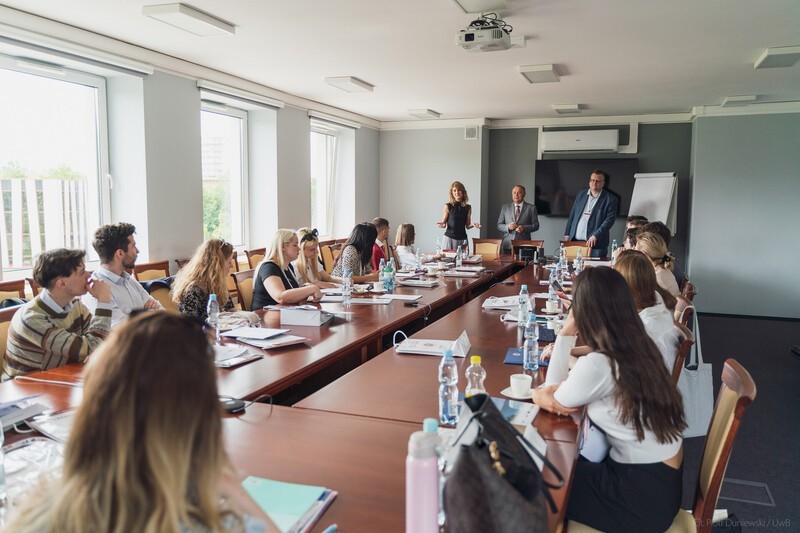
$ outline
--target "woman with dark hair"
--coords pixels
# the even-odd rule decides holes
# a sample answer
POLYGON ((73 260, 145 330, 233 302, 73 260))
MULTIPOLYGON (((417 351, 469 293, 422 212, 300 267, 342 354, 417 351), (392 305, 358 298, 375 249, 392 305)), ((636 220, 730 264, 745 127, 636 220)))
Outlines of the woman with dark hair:
POLYGON ((566 517, 603 531, 664 531, 668 529, 681 504, 682 480, 682 433, 686 426, 681 397, 667 370, 657 347, 648 335, 639 317, 630 290, 621 274, 605 266, 583 271, 576 280, 572 310, 557 339, 547 376, 546 387, 534 390, 533 401, 544 409, 559 414, 572 412, 585 405, 589 421, 607 436, 610 453, 598 464, 580 457, 575 471, 566 517), (569 352, 575 343, 577 332, 592 351, 587 355, 579 358, 572 371, 568 371, 569 352))
POLYGON ((443 248, 452 250, 456 249, 460 246, 468 244, 468 239, 466 231, 472 228, 480 229, 481 225, 478 223, 472 223, 471 218, 472 213, 467 192, 463 184, 459 181, 455 181, 450 185, 449 196, 449 201, 444 207, 441 221, 436 224, 441 228, 446 229, 443 244, 443 248))
POLYGON ((624 250, 619 255, 614 267, 623 277, 627 283, 632 293, 634 303, 647 333, 656 344, 661 353, 668 371, 672 372, 678 347, 678 338, 675 331, 673 314, 677 300, 665 290, 658 285, 651 263, 642 253, 635 250, 624 250))
POLYGON ((23 503, 8 530, 13 532, 56 531, 74 533, 86 531, 122 532, 239 531, 252 532, 276 529, 242 487, 225 452, 213 354, 206 336, 197 320, 158 311, 131 318, 115 330, 89 360, 85 376, 83 400, 76 413, 65 450, 62 475, 44 484, 23 503))
POLYGON ((344 271, 349 270, 352 275, 353 282, 369 282, 378 280, 378 273, 374 272, 371 264, 373 247, 378 233, 374 223, 364 222, 355 226, 334 265, 331 275, 340 278, 344 276, 344 271))

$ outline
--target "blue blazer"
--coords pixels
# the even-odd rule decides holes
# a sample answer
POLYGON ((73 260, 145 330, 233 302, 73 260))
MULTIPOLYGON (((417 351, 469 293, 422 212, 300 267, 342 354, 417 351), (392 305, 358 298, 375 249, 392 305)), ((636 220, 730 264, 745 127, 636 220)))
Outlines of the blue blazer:
MULTIPOLYGON (((598 239, 594 249, 607 250, 609 243, 609 232, 614 223, 618 211, 619 203, 617 196, 603 189, 597 202, 590 216, 587 226, 587 239, 593 235, 598 239)), ((569 216, 564 234, 571 240, 575 240, 575 233, 580 219, 586 206, 588 198, 588 189, 583 189, 577 195, 569 216)))

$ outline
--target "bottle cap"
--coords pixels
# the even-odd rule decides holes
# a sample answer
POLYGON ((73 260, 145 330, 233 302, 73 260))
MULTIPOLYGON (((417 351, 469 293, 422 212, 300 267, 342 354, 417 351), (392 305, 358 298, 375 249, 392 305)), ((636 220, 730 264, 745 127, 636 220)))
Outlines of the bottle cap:
POLYGON ((472 355, 470 359, 471 364, 481 364, 481 356, 477 355, 472 355))
POLYGON ((350 270, 348 269, 344 269, 343 275, 346 276, 350 275, 350 270))
POLYGON ((209 300, 217 301, 217 295, 215 294, 210 294, 209 296, 209 300))
POLYGON ((529 321, 531 322, 535 322, 536 318, 536 314, 534 313, 530 313, 529 316, 529 321))
POLYGON ((443 357, 453 357, 453 353, 452 349, 448 349, 445 349, 443 353, 443 357))
POLYGON ((425 418, 423 422, 423 431, 427 433, 436 433, 438 429, 438 420, 435 418, 425 418))
POLYGON ((527 291, 528 289, 527 284, 522 284, 521 286, 521 290, 523 290, 527 291))

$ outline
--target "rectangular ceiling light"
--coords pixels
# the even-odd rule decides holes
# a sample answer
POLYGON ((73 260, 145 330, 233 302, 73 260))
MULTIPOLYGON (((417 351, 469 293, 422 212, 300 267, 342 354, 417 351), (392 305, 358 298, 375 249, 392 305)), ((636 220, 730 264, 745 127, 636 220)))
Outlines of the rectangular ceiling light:
POLYGON ((554 104, 551 108, 559 114, 574 114, 581 113, 580 104, 554 104))
POLYGON ((550 64, 546 65, 539 65, 519 66, 519 73, 525 77, 530 83, 541 83, 556 82, 561 81, 554 64, 550 64))
POLYGON ((410 109, 407 111, 409 115, 422 119, 437 119, 440 117, 440 113, 434 111, 429 109, 410 109))
POLYGON ((330 85, 350 93, 357 92, 372 92, 374 87, 375 86, 355 77, 345 76, 343 77, 329 77, 325 78, 325 82, 330 85))
POLYGON ((741 107, 749 105, 756 101, 756 95, 747 95, 745 96, 732 96, 726 97, 723 101, 721 105, 723 107, 741 107))
POLYGON ((142 14, 183 30, 198 36, 231 35, 235 34, 235 26, 225 21, 198 10, 186 4, 178 3, 158 5, 143 6, 142 14))
POLYGON ((769 68, 791 67, 800 60, 800 46, 791 46, 789 47, 767 48, 758 59, 754 62, 754 69, 769 68))

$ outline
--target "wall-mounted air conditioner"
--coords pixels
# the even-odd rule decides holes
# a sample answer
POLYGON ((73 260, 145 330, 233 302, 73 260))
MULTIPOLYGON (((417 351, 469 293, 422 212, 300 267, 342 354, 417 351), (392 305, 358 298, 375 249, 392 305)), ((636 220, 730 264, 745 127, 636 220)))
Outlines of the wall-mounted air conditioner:
POLYGON ((541 133, 541 152, 616 152, 618 148, 619 134, 619 130, 615 129, 603 130, 563 131, 545 131, 541 133))

